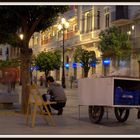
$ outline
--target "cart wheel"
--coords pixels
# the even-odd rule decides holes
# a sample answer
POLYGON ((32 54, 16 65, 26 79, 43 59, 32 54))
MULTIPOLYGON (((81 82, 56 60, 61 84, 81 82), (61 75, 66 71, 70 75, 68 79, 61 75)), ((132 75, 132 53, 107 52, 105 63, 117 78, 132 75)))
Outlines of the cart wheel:
POLYGON ((137 114, 137 118, 140 119, 140 109, 139 109, 137 114))
POLYGON ((118 121, 120 122, 124 122, 128 119, 129 115, 129 109, 117 107, 114 108, 115 114, 115 115, 118 121))
POLYGON ((102 106, 89 106, 89 119, 90 119, 92 123, 99 123, 101 120, 103 116, 104 112, 104 107, 102 106))

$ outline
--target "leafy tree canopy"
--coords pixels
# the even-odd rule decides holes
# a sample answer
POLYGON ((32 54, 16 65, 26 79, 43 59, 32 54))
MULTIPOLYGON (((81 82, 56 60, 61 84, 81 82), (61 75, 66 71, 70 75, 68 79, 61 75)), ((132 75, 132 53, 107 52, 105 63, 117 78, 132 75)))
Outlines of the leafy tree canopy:
POLYGON ((112 27, 111 27, 107 29, 100 32, 99 36, 100 40, 99 47, 102 53, 104 58, 108 57, 112 58, 115 57, 122 58, 120 59, 128 58, 129 55, 130 57, 131 51, 131 47, 128 37, 127 33, 123 32, 121 32, 121 29, 115 26, 114 26, 112 27))
POLYGON ((61 64, 61 55, 60 51, 56 51, 54 52, 42 52, 38 54, 35 60, 35 65, 36 65, 38 66, 40 71, 45 71, 43 72, 47 71, 50 71, 55 69, 59 69, 61 64))
POLYGON ((18 38, 17 32, 20 28, 21 29, 24 35, 24 41, 25 39, 28 43, 30 39, 34 32, 37 32, 41 30, 45 30, 45 29, 53 24, 56 20, 60 13, 61 13, 65 12, 68 8, 68 6, 0 6, 0 39, 1 37, 0 42, 1 43, 7 42, 11 44, 11 42, 13 39, 13 38, 17 40, 14 42, 18 42, 19 36, 18 38), (9 38, 13 37, 12 38, 12 39, 9 38))
POLYGON ((79 47, 75 50, 74 54, 74 58, 76 62, 80 62, 81 63, 85 73, 85 77, 87 77, 88 73, 89 70, 92 64, 96 64, 97 59, 96 61, 96 55, 94 51, 88 51, 84 49, 83 49, 80 47, 79 47))

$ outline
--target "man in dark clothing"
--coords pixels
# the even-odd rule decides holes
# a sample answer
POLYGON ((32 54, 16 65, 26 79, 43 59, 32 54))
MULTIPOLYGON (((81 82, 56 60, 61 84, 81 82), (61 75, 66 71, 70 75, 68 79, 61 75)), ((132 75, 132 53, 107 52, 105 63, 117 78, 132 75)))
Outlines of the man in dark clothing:
MULTIPOLYGON (((46 81, 47 81, 49 88, 48 86, 48 90, 47 93, 51 96, 50 99, 51 101, 55 101, 57 103, 55 104, 51 104, 51 107, 56 110, 58 110, 58 115, 62 115, 63 111, 63 107, 65 107, 66 103, 66 97, 63 87, 59 84, 55 82, 52 76, 48 76, 50 77, 47 77, 46 81)), ((42 96, 45 101, 47 100, 45 93, 43 96, 42 94, 42 96)), ((48 106, 48 108, 51 113, 51 110, 48 106)))
POLYGON ((40 76, 40 86, 43 86, 43 76, 40 76))

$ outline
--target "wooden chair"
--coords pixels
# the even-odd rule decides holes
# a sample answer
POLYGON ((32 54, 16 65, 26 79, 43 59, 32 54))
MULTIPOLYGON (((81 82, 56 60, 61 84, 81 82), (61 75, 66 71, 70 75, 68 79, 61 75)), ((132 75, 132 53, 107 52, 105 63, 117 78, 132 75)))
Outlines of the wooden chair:
POLYGON ((38 88, 37 85, 33 84, 34 85, 27 85, 29 92, 29 97, 27 109, 27 113, 26 124, 28 125, 29 120, 29 116, 31 112, 32 127, 36 126, 35 125, 36 114, 38 113, 43 116, 43 117, 46 122, 50 122, 54 127, 55 125, 55 123, 53 119, 51 114, 48 109, 47 106, 48 104, 50 107, 50 104, 54 104, 57 102, 46 101, 46 102, 44 101, 38 88), (43 110, 43 106, 44 108, 46 111, 43 110), (37 112, 38 111, 40 112, 37 112))

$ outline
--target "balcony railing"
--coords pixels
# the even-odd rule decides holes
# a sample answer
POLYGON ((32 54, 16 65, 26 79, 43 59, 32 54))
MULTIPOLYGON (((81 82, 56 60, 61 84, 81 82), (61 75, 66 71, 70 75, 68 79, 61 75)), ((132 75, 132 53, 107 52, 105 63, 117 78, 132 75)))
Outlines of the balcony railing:
POLYGON ((72 36, 72 37, 65 40, 65 46, 71 46, 76 44, 80 42, 80 36, 79 35, 76 35, 72 36))
POLYGON ((81 41, 87 41, 97 39, 99 35, 100 31, 101 30, 95 30, 97 31, 88 32, 90 33, 85 33, 81 35, 81 41))
MULTIPOLYGON (((62 46, 63 42, 63 37, 62 34, 59 38, 56 36, 53 37, 48 40, 42 40, 41 42, 41 46, 42 44, 45 48, 46 45, 47 49, 49 49, 54 48, 62 46)), ((72 32, 68 32, 67 34, 64 34, 64 45, 67 46, 73 45, 79 42, 80 41, 80 37, 77 33, 79 32, 75 31, 70 31, 72 32)))
MULTIPOLYGON (((41 41, 41 45, 44 45, 53 44, 58 41, 62 41, 63 37, 62 35, 58 38, 57 36, 51 37, 53 38, 46 39, 41 41)), ((64 40, 68 40, 72 38, 74 37, 72 36, 75 36, 77 32, 78 31, 71 31, 69 32, 64 34, 64 40)))
POLYGON ((45 45, 49 43, 50 41, 51 43, 52 38, 47 39, 41 40, 41 45, 45 45))

